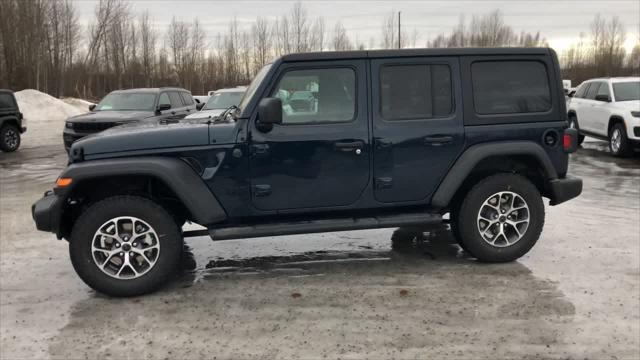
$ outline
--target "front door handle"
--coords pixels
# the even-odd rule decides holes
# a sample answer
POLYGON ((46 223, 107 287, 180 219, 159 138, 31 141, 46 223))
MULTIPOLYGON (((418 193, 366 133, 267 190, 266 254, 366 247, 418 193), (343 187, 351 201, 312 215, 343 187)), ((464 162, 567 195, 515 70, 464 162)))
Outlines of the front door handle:
POLYGON ((258 185, 254 185, 253 187, 254 195, 257 197, 262 197, 267 196, 271 194, 271 186, 269 185, 264 184, 260 184, 258 185))
POLYGON ((453 141, 453 137, 452 136, 444 135, 437 135, 435 136, 428 136, 424 138, 424 144, 430 146, 439 146, 451 143, 453 141))

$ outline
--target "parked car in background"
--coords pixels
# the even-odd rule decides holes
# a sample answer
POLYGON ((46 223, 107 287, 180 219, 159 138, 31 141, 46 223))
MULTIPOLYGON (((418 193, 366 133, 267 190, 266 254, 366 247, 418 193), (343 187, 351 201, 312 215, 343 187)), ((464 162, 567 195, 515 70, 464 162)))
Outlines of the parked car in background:
POLYGON ((580 135, 579 142, 583 141, 585 135, 609 141, 609 148, 614 156, 629 156, 640 144, 640 77, 620 77, 618 78, 603 78, 593 79, 583 82, 578 88, 575 94, 568 103, 568 114, 571 127, 578 129, 580 135))
POLYGON ((577 148, 577 130, 569 129, 558 61, 554 50, 542 48, 496 49, 417 49, 289 54, 260 69, 236 111, 229 112, 232 122, 186 121, 180 124, 162 123, 144 127, 134 123, 135 141, 123 126, 82 140, 72 146, 69 166, 60 174, 54 191, 50 191, 31 208, 37 228, 69 240, 70 261, 81 278, 97 291, 116 296, 132 296, 152 291, 163 283, 178 266, 185 237, 209 234, 213 240, 220 240, 361 229, 400 227, 395 240, 409 243, 430 226, 443 225, 443 214, 450 213, 452 233, 462 247, 482 262, 510 262, 526 254, 540 238, 545 218, 544 196, 555 206, 581 194, 582 180, 568 176, 569 154, 577 148), (285 113, 281 97, 283 88, 292 94, 299 91, 317 92, 317 105, 285 113), (181 230, 186 220, 202 225, 206 230, 181 230))
POLYGON ((232 106, 238 106, 246 90, 246 87, 235 87, 237 88, 220 89, 214 92, 209 98, 206 104, 201 108, 199 112, 194 113, 187 116, 187 119, 210 118, 216 118, 226 110, 232 106))
POLYGON ((0 149, 4 152, 11 152, 15 151, 19 148, 21 141, 21 134, 25 132, 27 128, 23 115, 20 111, 16 100, 14 94, 11 90, 6 90, 0 89, 0 149))
POLYGON ((90 113, 75 116, 67 119, 63 133, 64 146, 67 151, 75 141, 88 135, 102 131, 115 126, 147 119, 172 120, 179 120, 191 113, 197 111, 195 103, 190 92, 181 88, 163 87, 165 88, 147 88, 120 90, 114 91, 105 96, 98 104, 89 106, 90 113))
POLYGON ((194 95, 193 98, 196 103, 197 110, 200 110, 206 103, 210 97, 211 96, 205 95, 194 95))

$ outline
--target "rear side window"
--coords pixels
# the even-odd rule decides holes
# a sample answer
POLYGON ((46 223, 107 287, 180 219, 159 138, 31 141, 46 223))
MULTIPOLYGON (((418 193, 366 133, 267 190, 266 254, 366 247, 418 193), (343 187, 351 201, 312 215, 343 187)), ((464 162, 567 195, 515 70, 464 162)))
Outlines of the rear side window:
POLYGON ((169 95, 170 100, 172 109, 173 108, 179 108, 184 107, 184 105, 180 96, 177 92, 170 92, 169 95))
POLYGON ((547 71, 543 63, 536 61, 484 61, 482 62, 474 62, 471 67, 474 103, 476 113, 483 115, 498 114, 544 112, 551 109, 551 97, 547 71))
POLYGON ((16 108, 12 95, 5 93, 0 93, 0 109, 12 108, 16 108))
POLYGON ((445 116, 451 114, 453 109, 451 71, 448 65, 395 65, 382 67, 380 74, 381 97, 380 101, 381 107, 380 111, 383 118, 390 121, 397 120, 425 119, 445 116))

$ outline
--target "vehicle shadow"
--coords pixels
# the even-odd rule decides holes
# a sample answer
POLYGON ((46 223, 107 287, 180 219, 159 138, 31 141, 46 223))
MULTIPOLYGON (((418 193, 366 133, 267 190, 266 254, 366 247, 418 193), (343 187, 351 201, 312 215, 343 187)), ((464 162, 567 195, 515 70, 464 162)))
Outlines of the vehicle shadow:
POLYGON ((195 270, 185 270, 161 291, 143 297, 123 299, 109 298, 92 292, 74 305, 67 324, 49 342, 50 357, 59 358, 199 358, 216 356, 220 358, 265 358, 336 357, 348 351, 366 358, 383 358, 392 351, 398 358, 419 354, 447 358, 460 358, 462 350, 473 348, 474 358, 518 357, 530 354, 532 350, 548 350, 548 344, 564 344, 564 335, 572 332, 574 307, 558 289, 555 283, 535 276, 521 263, 483 264, 470 259, 454 242, 448 229, 427 232, 419 241, 393 243, 390 248, 372 249, 356 244, 351 251, 316 251, 285 255, 227 259, 212 258, 195 270))

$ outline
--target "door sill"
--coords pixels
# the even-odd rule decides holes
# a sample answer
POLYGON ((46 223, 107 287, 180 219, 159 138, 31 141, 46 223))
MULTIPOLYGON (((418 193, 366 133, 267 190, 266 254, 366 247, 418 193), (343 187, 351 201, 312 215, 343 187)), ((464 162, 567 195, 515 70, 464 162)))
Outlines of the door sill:
MULTIPOLYGON (((277 236, 301 234, 356 230, 387 228, 414 226, 418 227, 427 226, 431 226, 443 223, 442 215, 438 213, 433 213, 422 212, 418 213, 411 213, 355 218, 342 218, 300 221, 265 223, 234 227, 214 228, 207 229, 213 241, 272 236, 277 236)), ((199 235, 202 235, 203 230, 199 235)))

